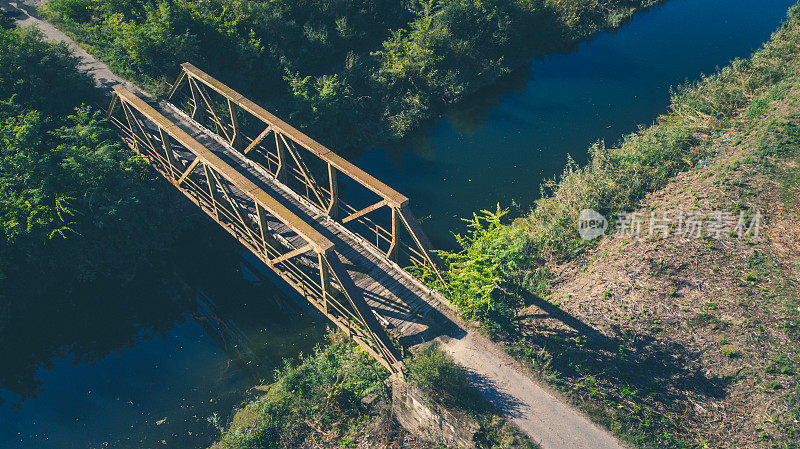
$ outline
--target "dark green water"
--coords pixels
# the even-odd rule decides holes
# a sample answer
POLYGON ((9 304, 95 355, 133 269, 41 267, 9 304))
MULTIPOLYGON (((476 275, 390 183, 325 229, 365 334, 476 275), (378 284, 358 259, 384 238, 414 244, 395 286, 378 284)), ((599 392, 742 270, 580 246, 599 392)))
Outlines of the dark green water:
MULTIPOLYGON (((294 305, 285 288, 242 258, 236 243, 210 226, 197 232, 202 241, 184 241, 173 256, 122 292, 110 285, 31 307, 25 314, 3 318, 13 332, 0 332, 0 448, 45 448, 144 447, 197 448, 209 444, 217 434, 207 418, 215 414, 223 424, 235 406, 250 397, 249 388, 271 378, 281 359, 311 350, 323 337, 324 321, 294 305)), ((462 230, 459 218, 481 208, 515 204, 524 212, 538 196, 540 182, 561 172, 568 153, 581 162, 590 143, 602 138, 610 144, 640 124, 650 123, 668 104, 670 87, 726 64, 732 57, 745 57, 769 38, 793 2, 788 0, 673 0, 635 17, 629 25, 581 44, 572 52, 543 58, 399 144, 368 151, 355 163, 412 199, 412 206, 437 247, 451 246, 450 229, 462 230)))

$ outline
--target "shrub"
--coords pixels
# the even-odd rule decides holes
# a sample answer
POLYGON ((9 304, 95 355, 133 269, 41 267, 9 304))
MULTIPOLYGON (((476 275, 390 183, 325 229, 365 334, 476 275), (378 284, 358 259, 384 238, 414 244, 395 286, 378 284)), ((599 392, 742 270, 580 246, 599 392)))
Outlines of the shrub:
POLYGON ((383 382, 389 374, 378 362, 339 332, 328 332, 326 346, 318 346, 310 356, 301 358, 300 364, 296 366, 286 359, 284 368, 276 371, 276 382, 270 386, 269 393, 260 399, 258 423, 253 432, 243 433, 235 429, 226 432, 215 447, 234 448, 270 448, 303 447, 322 438, 328 440, 332 446, 343 441, 351 441, 347 434, 353 424, 363 417, 359 409, 360 398, 375 392, 388 401, 388 395, 383 382))
POLYGON ((0 64, 5 68, 0 75, 0 271, 0 291, 13 297, 22 298, 42 293, 53 287, 51 294, 68 292, 78 284, 104 275, 127 279, 151 250, 162 247, 169 234, 164 232, 168 208, 164 207, 165 196, 150 184, 154 176, 146 163, 123 150, 118 138, 105 121, 101 112, 80 104, 100 97, 88 77, 75 70, 76 61, 65 46, 45 43, 33 29, 0 30, 0 64), (56 83, 60 89, 50 89, 56 83))
POLYGON ((467 371, 461 366, 456 364, 450 356, 436 346, 427 346, 417 351, 407 364, 408 381, 417 386, 438 403, 448 407, 453 407, 465 411, 474 415, 486 410, 486 403, 470 384, 467 371))
POLYGON ((446 294, 463 315, 472 319, 483 320, 486 325, 497 330, 507 327, 513 319, 515 311, 521 304, 515 291, 511 290, 512 285, 510 281, 522 268, 527 260, 525 251, 527 243, 526 235, 516 228, 504 226, 501 220, 508 211, 502 209, 498 206, 495 212, 484 210, 479 214, 474 214, 472 220, 466 220, 468 231, 465 235, 455 235, 461 250, 457 252, 439 251, 446 269, 443 274, 444 284, 437 280, 430 271, 415 266, 418 275, 446 294))

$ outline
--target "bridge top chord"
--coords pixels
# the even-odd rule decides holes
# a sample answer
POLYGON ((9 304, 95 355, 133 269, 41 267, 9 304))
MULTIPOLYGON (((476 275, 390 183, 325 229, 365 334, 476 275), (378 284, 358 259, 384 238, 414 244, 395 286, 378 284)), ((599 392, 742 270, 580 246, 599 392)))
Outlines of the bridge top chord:
POLYGON ((187 62, 181 64, 182 72, 181 76, 172 89, 171 95, 181 86, 183 76, 195 78, 235 104, 267 124, 270 128, 284 135, 291 136, 294 141, 322 160, 329 163, 388 201, 394 206, 400 207, 406 205, 409 199, 348 161, 323 145, 274 115, 233 89, 212 77, 192 64, 187 62))

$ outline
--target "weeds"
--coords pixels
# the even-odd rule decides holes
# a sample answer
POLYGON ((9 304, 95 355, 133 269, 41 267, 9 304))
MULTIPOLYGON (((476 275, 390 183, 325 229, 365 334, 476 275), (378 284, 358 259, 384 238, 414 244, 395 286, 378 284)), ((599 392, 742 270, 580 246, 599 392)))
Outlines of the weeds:
POLYGON ((433 400, 446 408, 463 411, 475 419, 481 425, 473 440, 477 449, 511 448, 532 449, 536 447, 520 431, 499 415, 498 411, 487 402, 471 384, 466 370, 454 362, 452 358, 440 349, 433 346, 428 346, 418 350, 407 364, 409 382, 416 385, 433 400))
MULTIPOLYGON (((515 264, 501 274, 500 282, 505 292, 512 292, 515 285, 547 299, 550 291, 533 290, 522 282, 527 274, 578 257, 597 244, 580 239, 576 225, 580 210, 593 209, 607 216, 613 224, 614 213, 635 209, 647 194, 665 186, 677 173, 691 169, 717 153, 726 138, 723 132, 739 117, 761 124, 743 132, 744 137, 756 143, 756 155, 732 162, 720 171, 720 179, 727 179, 725 187, 746 188, 747 184, 738 180, 744 170, 757 159, 765 166, 775 167, 774 158, 787 156, 800 139, 800 128, 793 117, 791 121, 769 124, 773 104, 787 94, 789 82, 797 84, 796 60, 800 59, 800 6, 791 7, 786 21, 770 40, 748 60, 737 60, 715 74, 673 90, 670 112, 660 117, 654 125, 627 136, 613 149, 600 142, 590 147, 590 163, 580 167, 570 159, 561 176, 543 184, 541 197, 528 215, 508 225, 505 232, 495 227, 492 236, 513 234, 524 242, 505 254, 515 264)), ((642 336, 626 336, 619 313, 608 313, 609 326, 622 335, 611 341, 585 341, 572 333, 537 326, 536 331, 509 336, 512 354, 529 362, 534 371, 576 400, 595 419, 641 448, 692 447, 708 439, 686 430, 685 395, 701 392, 719 398, 726 383, 744 380, 749 373, 706 378, 694 377, 681 369, 691 364, 685 359, 679 368, 671 365, 678 353, 687 356, 680 348, 664 348, 642 336), (670 362, 670 367, 648 365, 657 360, 656 364, 670 362), (684 383, 675 381, 683 376, 692 377, 684 383)), ((748 291, 763 290, 773 279, 773 260, 757 250, 735 282, 748 291)), ((721 306, 711 300, 705 304, 706 311, 679 319, 695 333, 701 325, 716 329, 731 325, 711 314, 721 306)), ((784 327, 794 336, 800 331, 800 301, 794 296, 779 301, 788 312, 784 327)), ((730 345, 724 335, 719 336, 719 353, 732 364, 743 356, 743 350, 730 345)), ((777 395, 783 382, 772 379, 763 384, 777 395)), ((797 415, 799 398, 793 388, 787 397, 797 415)), ((736 213, 749 211, 743 201, 732 202, 730 209, 736 213)), ((798 426, 786 420, 785 435, 798 435, 798 426)), ((787 191, 796 192, 799 178, 788 177, 787 191)), ((664 293, 670 297, 678 297, 678 287, 669 287, 664 293)), ((702 205, 698 192, 688 189, 698 207, 702 205)), ((660 332, 664 327, 654 319, 651 331, 660 332)), ((717 264, 711 268, 716 275, 725 275, 717 264)), ((792 440, 770 434, 774 442, 792 440)), ((602 294, 605 300, 613 299, 608 289, 602 294)), ((464 255, 469 252, 471 244, 462 247, 464 255)), ((708 251, 723 250, 709 244, 708 251)), ((768 369, 782 370, 778 364, 768 369)), ((792 442, 785 447, 798 447, 792 442)))
POLYGON ((271 385, 267 394, 259 400, 259 420, 253 431, 244 433, 236 429, 229 429, 215 447, 224 449, 301 447, 312 441, 317 441, 321 438, 336 445, 353 441, 353 435, 349 434, 352 424, 360 421, 365 424, 368 417, 359 411, 360 399, 369 394, 378 394, 385 402, 390 399, 384 383, 389 374, 382 366, 342 334, 337 332, 330 332, 327 337, 329 345, 319 347, 309 357, 302 357, 299 365, 294 366, 287 359, 283 368, 276 370, 276 382, 271 385))

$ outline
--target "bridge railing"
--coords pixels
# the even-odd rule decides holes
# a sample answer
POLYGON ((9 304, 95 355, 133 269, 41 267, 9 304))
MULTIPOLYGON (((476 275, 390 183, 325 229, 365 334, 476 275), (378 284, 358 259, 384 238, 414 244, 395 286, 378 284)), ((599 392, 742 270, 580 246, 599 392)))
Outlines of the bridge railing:
POLYGON ((392 372, 401 373, 402 362, 384 328, 380 325, 347 272, 329 240, 204 146, 142 99, 121 86, 116 86, 108 115, 123 141, 133 150, 146 159, 180 191, 254 254, 259 257, 290 285, 392 372))
POLYGON ((407 198, 237 92, 189 63, 184 63, 179 77, 173 86, 169 99, 183 110, 194 120, 224 138, 231 147, 245 155, 302 198, 319 209, 395 261, 402 263, 409 262, 428 267, 441 278, 430 242, 409 207, 407 198), (353 192, 345 199, 344 191, 360 186, 363 192, 353 192), (379 216, 380 211, 388 211, 388 215, 379 216))

